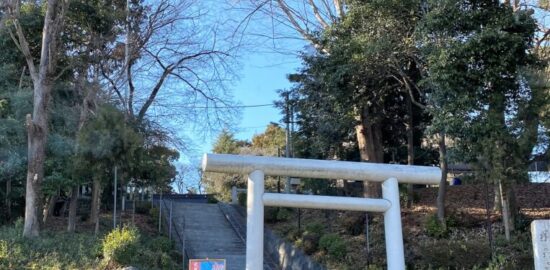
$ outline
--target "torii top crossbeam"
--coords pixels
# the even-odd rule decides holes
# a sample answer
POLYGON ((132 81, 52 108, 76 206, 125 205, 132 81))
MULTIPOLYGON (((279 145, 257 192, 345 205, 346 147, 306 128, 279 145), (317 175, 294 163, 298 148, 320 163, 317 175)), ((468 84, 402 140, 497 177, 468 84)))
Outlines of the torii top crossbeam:
POLYGON ((306 178, 337 179, 382 182, 390 178, 395 178, 401 183, 407 183, 433 185, 439 184, 441 173, 439 167, 418 166, 374 163, 343 161, 338 161, 272 157, 217 154, 205 154, 202 163, 202 171, 230 173, 247 175, 255 170, 259 170, 263 171, 265 175, 278 176, 284 176, 306 178))

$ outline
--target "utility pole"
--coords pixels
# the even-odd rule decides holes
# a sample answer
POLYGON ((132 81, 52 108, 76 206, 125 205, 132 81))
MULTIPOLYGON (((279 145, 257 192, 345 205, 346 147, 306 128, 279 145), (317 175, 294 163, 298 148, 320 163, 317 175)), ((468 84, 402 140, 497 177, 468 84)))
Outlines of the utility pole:
MULTIPOLYGON (((290 157, 290 146, 291 142, 290 125, 290 110, 289 97, 289 93, 287 90, 285 93, 285 110, 286 114, 285 118, 286 126, 286 138, 285 153, 285 157, 288 158, 290 157)), ((291 187, 291 181, 289 176, 287 176, 286 179, 285 189, 285 193, 290 193, 291 187)))
MULTIPOLYGON (((277 176, 277 193, 281 193, 281 176, 277 176)), ((281 150, 279 146, 277 146, 277 157, 280 157, 281 155, 281 150)))

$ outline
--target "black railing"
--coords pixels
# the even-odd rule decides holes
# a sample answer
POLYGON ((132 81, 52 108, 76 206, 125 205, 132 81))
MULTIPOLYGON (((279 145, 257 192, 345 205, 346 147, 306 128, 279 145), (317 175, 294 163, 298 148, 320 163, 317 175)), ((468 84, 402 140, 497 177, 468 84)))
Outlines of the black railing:
POLYGON ((183 260, 184 269, 187 269, 187 262, 189 258, 188 250, 186 246, 185 231, 185 217, 182 211, 181 216, 174 218, 173 215, 173 205, 175 201, 174 199, 169 197, 167 199, 164 194, 159 201, 160 196, 156 198, 154 196, 152 200, 159 202, 158 204, 161 209, 161 215, 165 215, 163 219, 161 218, 165 226, 165 230, 168 230, 168 235, 171 241, 176 239, 172 239, 172 231, 174 231, 177 239, 181 245, 181 249, 183 260), (181 228, 181 233, 177 230, 178 222, 181 228), (169 204, 166 204, 168 200, 169 204))

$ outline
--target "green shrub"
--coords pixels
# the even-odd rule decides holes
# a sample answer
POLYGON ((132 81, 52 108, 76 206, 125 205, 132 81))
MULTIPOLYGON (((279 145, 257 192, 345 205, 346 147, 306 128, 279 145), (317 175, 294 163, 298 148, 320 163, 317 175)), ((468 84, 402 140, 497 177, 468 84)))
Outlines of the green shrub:
POLYGON ((326 234, 321 237, 319 241, 319 248, 325 250, 328 254, 330 256, 334 258, 335 259, 343 259, 347 253, 346 246, 345 242, 338 235, 334 234, 326 234))
POLYGON ((132 262, 132 266, 135 266, 139 269, 181 269, 181 254, 178 254, 174 249, 173 243, 167 237, 163 236, 153 237, 144 236, 140 238, 142 247, 138 252, 137 258, 132 262))
POLYGON ((138 269, 181 269, 181 266, 176 266, 178 265, 177 260, 174 260, 167 252, 156 251, 152 249, 145 250, 141 250, 139 255, 136 259, 133 265, 138 267, 138 269))
POLYGON ((314 222, 315 223, 310 223, 306 225, 302 235, 299 231, 295 229, 291 229, 287 234, 287 238, 293 241, 295 241, 295 245, 301 248, 306 254, 310 255, 314 253, 318 250, 320 236, 323 234, 324 228, 322 224, 314 222))
POLYGON ((292 210, 288 208, 279 208, 277 212, 277 216, 276 217, 278 221, 285 221, 289 219, 292 215, 292 210))
POLYGON ((172 250, 173 246, 173 242, 168 239, 169 238, 163 237, 156 237, 150 240, 150 249, 155 251, 159 251, 168 253, 172 250))
POLYGON ((338 241, 336 242, 335 242, 330 246, 328 250, 328 254, 334 258, 339 259, 337 260, 342 260, 345 256, 347 252, 346 245, 344 241, 338 241))
POLYGON ((506 269, 509 260, 505 257, 507 256, 500 255, 497 255, 492 259, 487 267, 477 266, 476 266, 472 269, 476 270, 478 269, 493 270, 497 270, 506 269))
POLYGON ((430 215, 426 221, 425 227, 426 231, 427 234, 433 237, 440 238, 447 236, 449 232, 447 224, 446 226, 442 225, 439 220, 437 216, 438 215, 430 215))
POLYGON ((159 262, 160 260, 159 267, 162 269, 177 269, 176 264, 172 259, 167 253, 162 253, 163 254, 160 254, 159 262))
POLYGON ((305 226, 305 233, 310 234, 322 235, 324 230, 324 225, 314 222, 315 223, 310 223, 305 226))
POLYGON ((113 261, 121 265, 129 265, 136 256, 138 252, 139 246, 139 233, 136 228, 132 227, 122 227, 124 228, 115 229, 105 236, 102 242, 104 259, 108 261, 113 261))
POLYGON ((42 231, 39 238, 29 239, 21 237, 22 228, 11 226, 2 226, 0 230, 0 269, 81 269, 85 270, 92 269, 113 269, 122 265, 126 266, 131 265, 140 269, 181 269, 181 255, 172 249, 172 243, 165 237, 150 238, 146 236, 140 237, 136 229, 126 228, 113 231, 101 238, 96 238, 93 233, 78 233, 54 232, 46 230, 42 231), (113 257, 122 253, 125 260, 115 259, 113 257))
POLYGON ((333 242, 338 241, 338 240, 340 237, 338 235, 334 234, 325 234, 320 238, 319 245, 320 248, 327 251, 329 247, 333 242))
POLYGON ((18 226, 5 226, 0 228, 0 269, 99 269, 97 256, 91 251, 97 241, 92 234, 72 233, 60 232, 54 233, 44 230, 41 234, 39 238, 29 239, 21 237, 22 228, 18 226))
POLYGON ((264 210, 264 215, 265 221, 269 223, 273 223, 279 221, 285 221, 289 219, 292 215, 292 211, 291 210, 287 208, 273 207, 265 207, 264 210))
POLYGON ((0 265, 2 265, 2 261, 7 260, 10 256, 9 246, 10 246, 7 241, 3 240, 0 240, 0 265))

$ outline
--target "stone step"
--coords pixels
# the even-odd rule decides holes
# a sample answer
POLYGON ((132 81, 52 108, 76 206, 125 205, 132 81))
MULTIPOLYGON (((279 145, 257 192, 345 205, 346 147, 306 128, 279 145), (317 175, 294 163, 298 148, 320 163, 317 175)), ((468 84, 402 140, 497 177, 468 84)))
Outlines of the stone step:
POLYGON ((177 203, 173 209, 174 215, 179 216, 183 215, 185 220, 184 228, 186 243, 190 259, 202 259, 206 258, 217 259, 226 259, 227 270, 241 270, 245 269, 245 245, 233 229, 216 204, 190 203, 177 203))
MULTIPOLYGON (((186 253, 189 259, 226 259, 227 270, 241 270, 245 269, 246 249, 242 230, 246 231, 246 228, 235 228, 235 224, 231 224, 223 211, 219 208, 224 205, 179 201, 173 201, 172 205, 173 225, 174 230, 177 230, 177 235, 184 235, 186 253)), ((277 268, 264 259, 264 270, 273 270, 277 268)), ((163 215, 167 219, 167 212, 163 215)), ((168 202, 165 207, 168 207, 168 202)))

